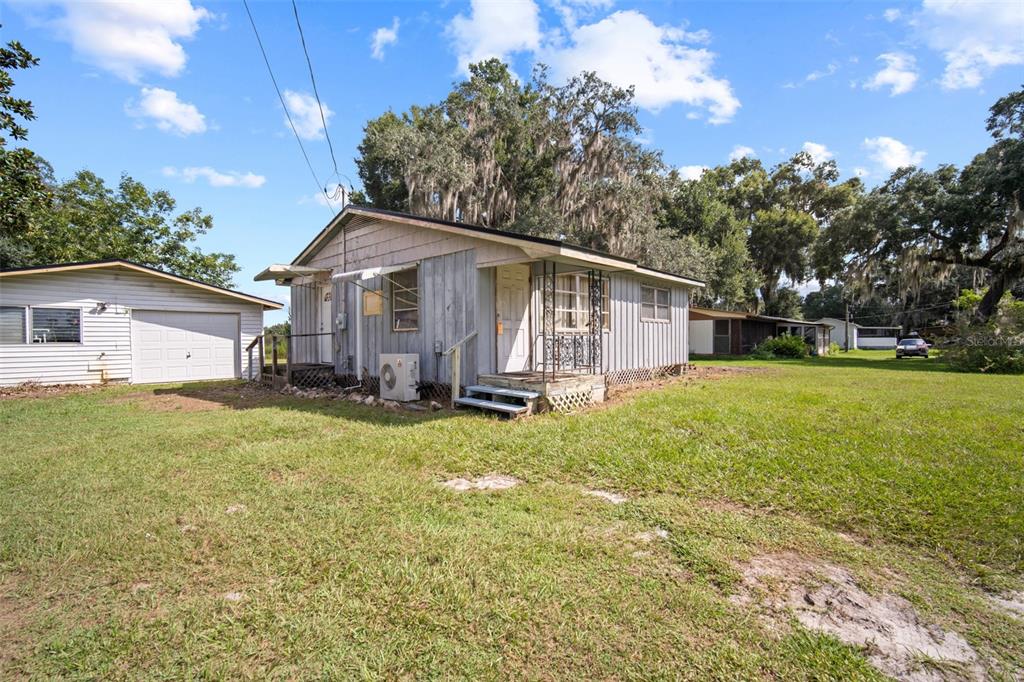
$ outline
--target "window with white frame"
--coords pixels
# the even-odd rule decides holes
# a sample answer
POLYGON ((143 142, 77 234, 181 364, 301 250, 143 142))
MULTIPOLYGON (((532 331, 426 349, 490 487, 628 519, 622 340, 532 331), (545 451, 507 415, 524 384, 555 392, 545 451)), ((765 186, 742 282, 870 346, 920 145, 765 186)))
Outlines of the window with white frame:
POLYGON ((410 269, 397 272, 391 275, 391 299, 394 331, 418 331, 419 323, 418 266, 410 269))
POLYGON ((641 285, 641 319, 644 321, 670 321, 670 290, 656 287, 641 285))
POLYGON ((81 343, 81 309, 75 308, 30 308, 31 324, 31 343, 81 343))
MULTIPOLYGON (((590 331, 591 307, 588 273, 568 273, 556 275, 555 290, 555 311, 556 327, 557 331, 584 332, 590 331)), ((602 278, 602 329, 610 329, 609 278, 602 278)))
POLYGON ((27 336, 26 332, 27 308, 22 306, 0 306, 0 344, 25 344, 27 336))

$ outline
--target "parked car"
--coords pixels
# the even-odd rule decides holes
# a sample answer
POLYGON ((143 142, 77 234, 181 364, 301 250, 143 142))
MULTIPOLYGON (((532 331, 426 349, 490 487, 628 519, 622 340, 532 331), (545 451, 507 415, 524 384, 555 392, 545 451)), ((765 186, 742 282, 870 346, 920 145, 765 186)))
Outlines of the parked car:
POLYGON ((908 357, 917 356, 927 358, 929 357, 929 345, 924 339, 918 338, 906 338, 899 341, 896 347, 896 358, 900 359, 904 357, 908 357))

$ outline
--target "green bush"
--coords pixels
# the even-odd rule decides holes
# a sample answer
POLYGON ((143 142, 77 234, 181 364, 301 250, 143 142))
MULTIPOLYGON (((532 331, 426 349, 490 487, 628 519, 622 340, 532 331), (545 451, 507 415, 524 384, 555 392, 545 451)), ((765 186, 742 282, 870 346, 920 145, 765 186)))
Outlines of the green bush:
POLYGON ((1024 374, 1024 346, 1000 345, 978 345, 964 344, 955 346, 944 351, 942 356, 954 370, 965 372, 996 373, 1005 374, 1024 374))
POLYGON ((754 359, 803 358, 808 357, 809 351, 806 343, 802 337, 785 334, 769 338, 756 346, 751 355, 754 359))
POLYGON ((838 354, 841 350, 841 345, 834 341, 829 344, 827 354, 834 355, 838 354))

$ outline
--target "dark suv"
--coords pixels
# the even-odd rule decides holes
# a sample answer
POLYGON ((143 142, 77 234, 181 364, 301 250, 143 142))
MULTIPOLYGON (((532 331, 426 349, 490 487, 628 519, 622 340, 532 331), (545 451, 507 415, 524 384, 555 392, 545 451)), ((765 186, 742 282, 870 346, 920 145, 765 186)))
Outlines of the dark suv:
POLYGON ((905 357, 919 356, 927 359, 929 356, 929 345, 922 338, 907 338, 899 341, 896 347, 896 358, 899 359, 905 357))

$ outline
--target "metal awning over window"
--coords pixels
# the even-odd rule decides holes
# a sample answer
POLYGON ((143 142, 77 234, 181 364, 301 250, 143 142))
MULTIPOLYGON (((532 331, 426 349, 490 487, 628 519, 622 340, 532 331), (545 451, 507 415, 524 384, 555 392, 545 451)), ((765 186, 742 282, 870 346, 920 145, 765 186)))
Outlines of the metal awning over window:
POLYGON ((381 266, 359 270, 336 274, 331 277, 336 281, 362 281, 404 270, 410 269, 416 267, 420 261, 413 262, 399 265, 381 266))
POLYGON ((277 264, 268 267, 253 278, 256 281, 278 281, 290 279, 298 277, 305 277, 328 273, 327 269, 305 266, 277 264))

